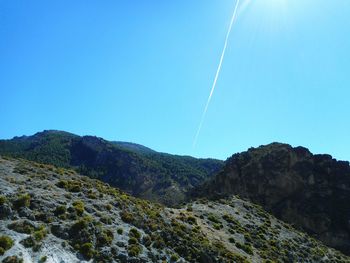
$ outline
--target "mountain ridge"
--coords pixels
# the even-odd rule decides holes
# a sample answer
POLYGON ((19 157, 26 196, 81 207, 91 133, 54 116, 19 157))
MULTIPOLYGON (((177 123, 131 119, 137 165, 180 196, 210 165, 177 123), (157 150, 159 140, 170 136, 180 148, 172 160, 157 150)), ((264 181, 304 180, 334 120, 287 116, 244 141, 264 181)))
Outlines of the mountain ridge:
POLYGON ((136 144, 121 142, 110 142, 95 136, 79 136, 68 132, 53 130, 47 130, 30 136, 18 137, 8 140, 0 140, 0 154, 23 158, 38 162, 55 165, 59 167, 72 168, 81 173, 101 180, 126 191, 133 195, 171 205, 176 205, 184 201, 188 190, 201 183, 221 169, 223 161, 212 159, 199 159, 187 156, 180 156, 157 152, 149 148, 136 144))

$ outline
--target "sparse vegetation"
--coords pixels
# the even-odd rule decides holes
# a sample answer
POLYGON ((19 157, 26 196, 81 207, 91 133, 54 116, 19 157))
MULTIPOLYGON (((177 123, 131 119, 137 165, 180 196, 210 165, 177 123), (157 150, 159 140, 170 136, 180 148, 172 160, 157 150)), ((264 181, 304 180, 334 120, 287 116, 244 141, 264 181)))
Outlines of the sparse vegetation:
POLYGON ((16 209, 19 209, 23 207, 28 207, 30 206, 30 202, 31 198, 29 194, 21 194, 23 195, 19 195, 16 200, 15 200, 13 204, 16 209))
POLYGON ((73 204, 73 208, 74 208, 76 213, 80 216, 83 215, 85 207, 84 203, 80 200, 76 200, 78 201, 74 201, 73 204))
POLYGON ((17 232, 21 233, 30 234, 34 231, 34 227, 32 223, 31 223, 27 220, 18 220, 20 221, 15 221, 8 225, 8 228, 17 232))
POLYGON ((84 258, 88 260, 92 258, 95 254, 96 253, 93 247, 93 244, 91 243, 84 243, 80 248, 80 252, 84 257, 84 258))
POLYGON ((3 235, 1 236, 0 237, 0 255, 2 255, 14 245, 14 241, 8 236, 3 235))
MULTIPOLYGON (((11 222, 8 226, 9 230, 30 235, 22 237, 20 243, 31 252, 35 251, 40 252, 40 248, 45 241, 46 236, 51 232, 52 238, 59 237, 62 248, 68 251, 72 248, 85 259, 97 262, 108 262, 117 261, 124 257, 133 257, 135 262, 139 256, 152 262, 157 257, 166 262, 178 262, 182 258, 189 262, 199 262, 205 260, 216 262, 250 262, 253 257, 260 260, 276 259, 281 262, 286 262, 291 252, 296 262, 319 262, 323 257, 327 257, 333 262, 342 261, 345 257, 330 250, 314 240, 302 235, 289 226, 281 223, 258 208, 235 197, 231 199, 224 199, 217 201, 194 202, 178 209, 169 209, 153 203, 133 197, 98 181, 72 174, 63 169, 57 172, 55 167, 45 175, 46 167, 35 166, 32 170, 25 167, 33 164, 21 161, 26 172, 21 179, 20 175, 14 182, 7 181, 9 185, 16 185, 20 182, 33 183, 22 179, 31 176, 38 190, 30 198, 30 203, 23 211, 19 209, 12 212, 18 217, 21 212, 21 219, 11 222), (55 185, 62 181, 80 183, 81 191, 77 193, 62 191, 57 192, 55 185), (97 196, 103 195, 103 200, 92 199, 87 196, 91 188, 97 196), (217 243, 217 236, 223 241, 217 243), (34 169, 45 169, 42 171, 34 169)), ((7 194, 7 202, 18 200, 21 195, 26 195, 26 189, 22 186, 20 195, 7 194)), ((0 249, 4 253, 4 249, 0 249)))
POLYGON ((67 211, 67 209, 65 205, 59 205, 61 206, 57 206, 54 213, 58 216, 66 213, 67 211))
POLYGON ((2 260, 2 263, 23 263, 23 259, 16 256, 10 256, 6 257, 6 258, 2 260))
POLYGON ((1 195, 0 196, 0 206, 5 204, 7 202, 7 198, 5 196, 1 195))

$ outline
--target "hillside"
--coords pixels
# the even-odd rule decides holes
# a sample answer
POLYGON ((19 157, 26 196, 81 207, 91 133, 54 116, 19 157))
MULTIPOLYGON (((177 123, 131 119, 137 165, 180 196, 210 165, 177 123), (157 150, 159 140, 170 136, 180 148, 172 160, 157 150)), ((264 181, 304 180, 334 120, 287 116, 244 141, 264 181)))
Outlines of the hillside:
POLYGON ((296 230, 266 213, 261 208, 246 201, 233 197, 224 200, 212 201, 199 200, 179 209, 167 208, 128 195, 99 181, 78 174, 74 171, 22 160, 0 158, 0 262, 22 262, 26 263, 37 262, 88 262, 91 258, 95 262, 198 262, 202 263, 219 262, 350 262, 349 258, 296 230))
POLYGON ((221 169, 223 165, 222 161, 211 159, 197 159, 192 157, 171 155, 157 152, 140 145, 122 142, 110 142, 98 137, 88 136, 81 137, 73 134, 61 131, 44 131, 31 136, 16 137, 11 140, 0 140, 0 154, 22 158, 59 167, 72 168, 81 173, 90 177, 99 179, 123 190, 135 196, 163 203, 169 205, 177 205, 183 201, 188 190, 202 183, 221 169))
POLYGON ((224 169, 213 179, 193 191, 193 196, 209 196, 215 199, 235 194, 259 204, 278 218, 290 223, 316 237, 328 245, 338 249, 349 255, 350 251, 350 211, 349 207, 350 201, 350 169, 349 162, 335 160, 329 155, 313 155, 308 149, 301 147, 294 148, 286 144, 274 143, 269 145, 249 149, 248 151, 236 154, 227 160, 224 169))

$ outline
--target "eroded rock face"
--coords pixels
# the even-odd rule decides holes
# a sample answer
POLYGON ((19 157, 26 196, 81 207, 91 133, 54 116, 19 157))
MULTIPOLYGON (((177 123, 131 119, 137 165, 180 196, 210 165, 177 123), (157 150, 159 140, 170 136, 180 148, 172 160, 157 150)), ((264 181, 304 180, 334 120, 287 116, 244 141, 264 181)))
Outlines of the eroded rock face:
POLYGON ((257 148, 252 148, 245 152, 236 154, 229 158, 223 171, 217 175, 215 179, 203 187, 200 191, 202 195, 223 196, 234 194, 247 198, 259 204, 279 218, 305 230, 318 238, 330 246, 337 248, 345 253, 350 255, 350 169, 349 162, 337 161, 329 155, 314 155, 305 148, 301 147, 294 148, 285 144, 275 143, 257 148))

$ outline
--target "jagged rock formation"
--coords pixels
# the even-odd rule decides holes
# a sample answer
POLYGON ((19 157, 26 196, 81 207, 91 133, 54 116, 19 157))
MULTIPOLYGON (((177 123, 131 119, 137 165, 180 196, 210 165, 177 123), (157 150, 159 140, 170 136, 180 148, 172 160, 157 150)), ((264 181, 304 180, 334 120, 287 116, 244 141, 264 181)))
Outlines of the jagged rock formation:
POLYGON ((67 132, 50 130, 38 133, 32 136, 15 137, 11 140, 0 140, 0 154, 23 158, 42 163, 51 164, 60 167, 72 168, 81 173, 101 180, 119 188, 135 196, 169 205, 177 205, 183 201, 188 190, 202 183, 207 179, 217 173, 223 167, 223 161, 211 159, 198 159, 187 156, 179 156, 156 152, 146 147, 132 143, 118 142, 110 142, 94 136, 85 136, 81 137, 67 132))
POLYGON ((179 209, 167 208, 128 195, 99 181, 78 175, 75 171, 21 160, 0 158, 0 262, 58 262, 62 263, 89 262, 198 262, 202 263, 225 262, 350 262, 349 258, 334 250, 326 247, 317 241, 266 213, 262 208, 235 197, 223 200, 209 201, 199 200, 179 209))
POLYGON ((329 155, 313 155, 308 149, 301 147, 294 148, 286 144, 274 143, 269 145, 256 148, 252 148, 245 152, 234 155, 226 161, 226 166, 214 179, 194 191, 194 195, 201 196, 221 197, 235 194, 261 205, 268 211, 272 213, 278 218, 290 223, 308 232, 330 246, 338 249, 350 255, 350 171, 349 162, 335 160, 329 155))

